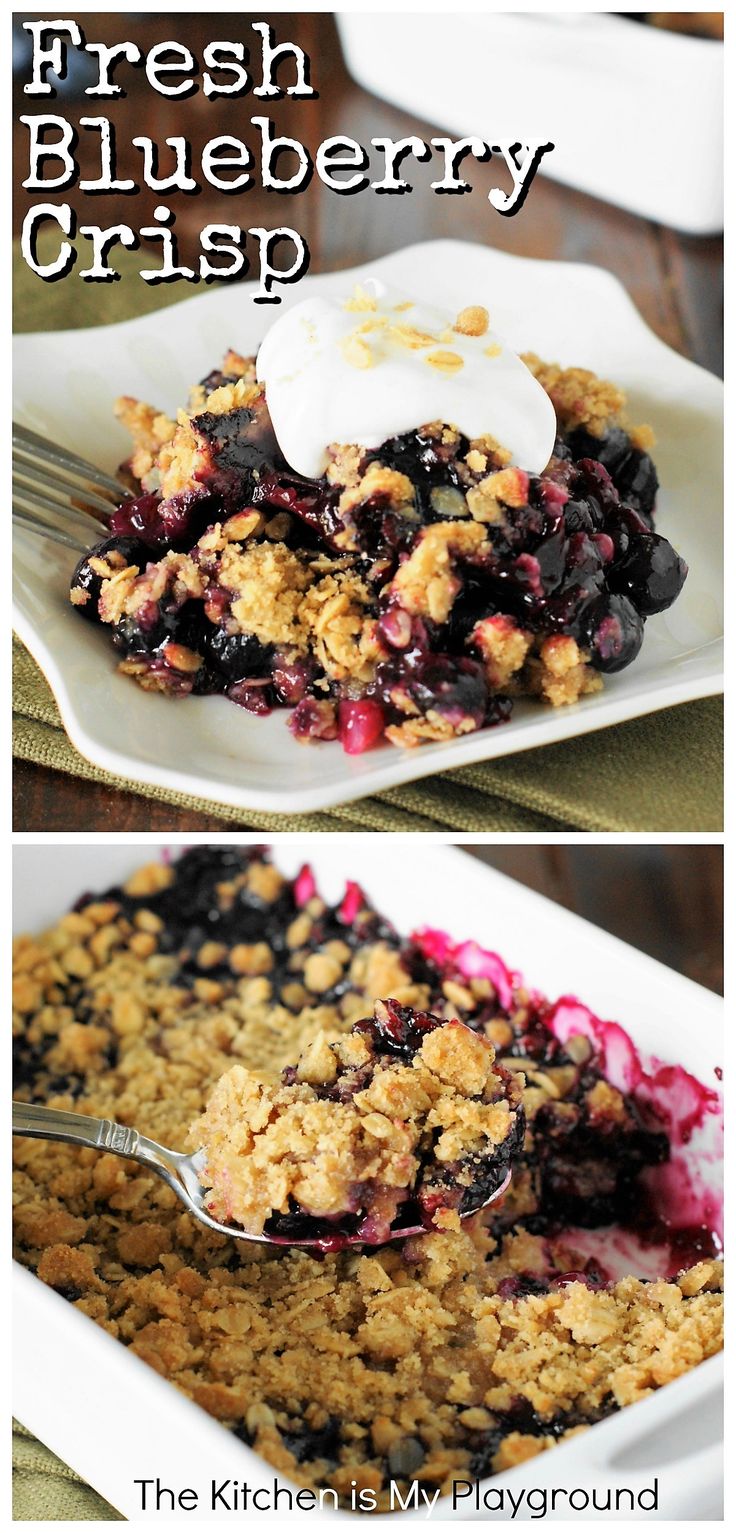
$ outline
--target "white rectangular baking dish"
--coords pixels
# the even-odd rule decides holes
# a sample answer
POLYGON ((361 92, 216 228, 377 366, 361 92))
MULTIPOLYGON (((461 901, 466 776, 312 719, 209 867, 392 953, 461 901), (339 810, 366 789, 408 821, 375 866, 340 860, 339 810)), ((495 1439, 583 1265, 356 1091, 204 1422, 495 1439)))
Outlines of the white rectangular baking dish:
MULTIPOLYGON (((723 229, 723 44, 632 22, 625 16, 604 11, 550 12, 501 12, 482 9, 472 13, 423 12, 337 13, 346 66, 358 83, 376 95, 452 134, 482 136, 491 144, 505 138, 554 143, 554 150, 543 157, 539 173, 689 234, 713 234, 723 229)), ((493 213, 489 211, 489 238, 492 242, 493 213)), ((376 113, 375 132, 381 132, 380 113, 376 113)))
MULTIPOLYGON (((393 837, 390 849, 358 837, 328 845, 320 838, 281 839, 275 848, 276 861, 290 874, 310 859, 324 893, 335 898, 348 876, 361 882, 384 913, 404 931, 422 924, 442 925, 457 937, 472 937, 496 949, 534 985, 552 997, 574 992, 602 1017, 620 1021, 643 1051, 683 1065, 710 1085, 722 1060, 722 1004, 716 996, 547 900, 452 848, 417 844, 416 838, 393 837)), ((246 1482, 272 1500, 275 1487, 289 1487, 266 1463, 120 1345, 22 1268, 14 1269, 14 1414, 130 1520, 144 1520, 134 1479, 159 1479, 164 1486, 197 1490, 200 1504, 186 1518, 209 1521, 228 1513, 209 1507, 210 1481, 246 1482)), ((646 1518, 714 1520, 722 1516, 721 1358, 712 1359, 675 1383, 528 1464, 483 1482, 483 1489, 521 1491, 577 1488, 604 1499, 608 1490, 648 1488, 658 1481, 658 1510, 646 1510, 646 1518)), ((159 852, 150 841, 136 845, 17 845, 14 850, 14 930, 38 930, 58 917, 83 891, 104 889, 159 852)), ((447 1501, 439 1503, 434 1520, 510 1519, 467 1500, 453 1513, 447 1501)), ((295 1509, 289 1514, 323 1522, 353 1518, 351 1513, 295 1509)), ((424 1510, 371 1519, 371 1524, 426 1519, 424 1510)), ((569 1520, 563 1500, 547 1517, 569 1520)), ((184 1516, 184 1511, 153 1513, 160 1521, 184 1516)), ((587 1510, 586 1516, 611 1518, 616 1512, 587 1510)), ((273 1516, 272 1510, 250 1510, 248 1517, 273 1516)), ((527 1520, 532 1513, 521 1509, 514 1520, 527 1520)))

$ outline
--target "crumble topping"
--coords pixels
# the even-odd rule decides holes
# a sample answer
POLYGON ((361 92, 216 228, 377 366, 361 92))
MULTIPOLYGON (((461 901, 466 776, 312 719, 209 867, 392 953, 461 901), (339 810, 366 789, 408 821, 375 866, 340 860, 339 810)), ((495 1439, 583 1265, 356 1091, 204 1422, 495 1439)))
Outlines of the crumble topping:
POLYGON ((600 1409, 611 1395, 619 1407, 633 1403, 685 1372, 688 1357, 699 1360, 718 1348, 720 1336, 720 1305, 718 1296, 723 1270, 718 1262, 705 1262, 676 1282, 644 1283, 630 1276, 605 1291, 591 1291, 582 1282, 571 1282, 555 1293, 529 1296, 522 1306, 497 1294, 481 1304, 481 1329, 497 1359, 490 1372, 497 1376, 482 1398, 489 1410, 510 1409, 516 1396, 523 1398, 543 1419, 561 1408, 572 1411, 584 1396, 586 1411, 600 1409), (699 1285, 700 1303, 687 1303, 688 1292, 699 1285), (502 1353, 498 1355, 501 1335, 504 1339, 502 1353))
POLYGON ((544 362, 533 352, 523 354, 522 359, 552 399, 561 432, 572 432, 580 428, 586 429, 594 439, 601 439, 612 427, 623 426, 635 448, 644 452, 649 452, 655 443, 655 434, 649 425, 629 426, 625 416, 626 394, 610 381, 600 379, 590 370, 575 367, 563 368, 559 364, 544 362))
POLYGON ((600 691, 603 685, 602 678, 587 662, 587 657, 579 648, 574 639, 568 636, 556 635, 543 641, 537 654, 529 660, 527 668, 530 689, 540 694, 555 706, 575 703, 581 696, 600 691))
POLYGON ((451 522, 440 522, 424 529, 408 558, 399 567, 392 585, 392 595, 397 598, 403 610, 413 616, 424 615, 439 623, 447 620, 460 584, 455 571, 455 559, 477 555, 485 545, 485 533, 481 526, 451 522))
POLYGON ((456 319, 454 328, 461 333, 473 336, 482 336, 487 332, 489 325, 489 315, 487 309, 479 305, 470 305, 461 310, 456 319))
POLYGON ((177 429, 177 423, 164 413, 157 411, 155 407, 127 396, 122 396, 115 403, 115 416, 129 433, 133 441, 133 451, 126 465, 135 481, 143 482, 150 473, 163 446, 170 441, 177 429))
POLYGON ((376 663, 384 651, 376 638, 371 595, 364 581, 348 571, 325 575, 308 593, 302 607, 302 618, 314 642, 314 651, 326 675, 337 682, 350 678, 359 681, 368 681, 373 677, 376 663))
MULTIPOLYGON (((398 1245, 314 1254, 298 1249, 252 1246, 217 1235, 190 1218, 163 1181, 112 1155, 38 1140, 15 1140, 14 1204, 17 1258, 296 1483, 349 1492, 351 1480, 372 1485, 387 1509, 389 1480, 449 1488, 453 1477, 482 1477, 527 1459, 669 1382, 719 1350, 722 1332, 721 1265, 702 1247, 677 1276, 648 1283, 632 1275, 613 1283, 575 1247, 574 1226, 602 1227, 601 1261, 611 1225, 627 1227, 641 1215, 642 1171, 667 1157, 666 1137, 643 1121, 639 1104, 607 1082, 592 1042, 581 1034, 560 1045, 546 1024, 547 1003, 483 949, 426 930, 402 940, 352 883, 332 908, 320 898, 308 868, 289 881, 253 847, 197 847, 173 863, 147 865, 102 896, 88 896, 46 932, 15 943, 13 992, 16 1093, 20 1098, 117 1119, 174 1148, 185 1149, 189 1130, 229 1072, 245 1074, 254 1101, 280 1096, 279 1073, 298 1057, 298 1101, 322 1108, 314 1092, 337 1087, 371 1035, 351 1032, 383 994, 443 1020, 421 1043, 422 1066, 402 1073, 430 1085, 436 1111, 448 1102, 453 1120, 438 1129, 465 1142, 467 1124, 455 1121, 467 1083, 479 1088, 490 1072, 521 1075, 526 1130, 521 1162, 502 1201, 479 1216, 398 1245)), ((389 1070, 375 1074, 363 1112, 394 1124, 396 1101, 382 1092, 389 1070)))
POLYGON ((253 357, 245 358, 231 348, 226 353, 220 368, 213 371, 203 380, 190 389, 188 403, 188 413, 194 417, 204 409, 206 403, 213 392, 230 382, 236 382, 241 379, 249 383, 256 383, 255 362, 253 357))
POLYGON ((230 609, 237 628, 243 633, 252 633, 263 644, 289 644, 299 649, 306 646, 301 610, 304 592, 309 588, 311 577, 309 569, 300 557, 281 544, 253 544, 243 551, 236 546, 225 549, 219 561, 218 580, 232 595, 230 609))
POLYGON ((533 636, 521 629, 507 616, 499 615, 483 619, 472 632, 472 644, 482 655, 489 682, 495 689, 506 690, 512 679, 522 668, 533 642, 533 636))
POLYGON ((528 501, 529 482, 528 475, 519 469, 504 467, 483 478, 466 492, 467 505, 471 515, 476 521, 494 523, 503 520, 506 508, 519 508, 524 506, 528 501))
MULTIPOLYGON (((204 1184, 213 1190, 207 1206, 219 1221, 239 1225, 252 1234, 279 1233, 283 1223, 271 1215, 289 1215, 288 1230, 294 1232, 293 1214, 317 1220, 328 1235, 338 1230, 337 1220, 349 1215, 348 1234, 370 1244, 385 1243, 399 1213, 401 1228, 418 1221, 432 1227, 480 1206, 504 1180, 513 1150, 519 1148, 524 1131, 518 1111, 524 1076, 494 1069, 494 1047, 459 1021, 444 1022, 391 1001, 377 1001, 372 1021, 357 1023, 348 1037, 329 1044, 323 1033, 314 1038, 296 1065, 285 1068, 278 1085, 267 1084, 237 1065, 217 1083, 204 1114, 191 1128, 190 1145, 205 1152, 204 1184)), ((323 987, 331 988, 341 976, 339 959, 322 954, 306 964, 319 963, 323 987)))
POLYGON ((608 381, 599 379, 589 370, 575 367, 564 368, 555 363, 546 363, 533 353, 526 353, 522 359, 552 399, 562 431, 586 427, 594 437, 602 437, 608 425, 620 417, 625 401, 624 392, 608 381))
POLYGON ((429 709, 424 717, 410 717, 400 724, 388 726, 386 733, 392 743, 410 749, 427 742, 442 742, 473 731, 477 728, 477 722, 472 714, 451 718, 434 709, 429 709))

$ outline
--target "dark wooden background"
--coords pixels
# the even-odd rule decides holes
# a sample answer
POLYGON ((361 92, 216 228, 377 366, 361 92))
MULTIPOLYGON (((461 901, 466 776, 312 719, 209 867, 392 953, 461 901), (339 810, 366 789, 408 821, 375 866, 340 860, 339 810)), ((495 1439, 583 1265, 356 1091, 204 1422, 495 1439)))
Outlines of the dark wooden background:
POLYGON ((463 849, 717 993, 723 992, 723 852, 721 846, 671 845, 590 846, 550 844, 535 846, 487 846, 467 843, 463 849))
MULTIPOLYGON (((283 199, 254 188, 243 197, 224 199, 211 187, 198 196, 165 198, 175 210, 183 260, 196 256, 198 231, 207 221, 222 221, 225 200, 229 221, 269 227, 293 218, 310 244, 313 272, 334 270, 373 258, 416 241, 454 234, 520 255, 594 263, 611 271, 621 280, 650 326, 672 347, 717 373, 722 357, 722 241, 685 237, 538 177, 522 210, 513 218, 501 218, 488 208, 487 191, 497 178, 496 168, 466 161, 462 172, 474 190, 460 200, 438 197, 429 190, 429 167, 414 166, 412 193, 399 199, 366 193, 345 203, 329 192, 316 177, 285 216, 283 199)), ((295 40, 310 54, 318 101, 271 103, 249 95, 236 102, 206 100, 201 91, 183 103, 160 97, 149 87, 142 72, 124 65, 119 77, 129 93, 125 101, 108 101, 79 95, 90 79, 72 72, 69 94, 56 103, 24 96, 16 84, 16 112, 58 111, 73 121, 80 115, 112 115, 118 128, 121 176, 140 177, 140 153, 125 146, 133 133, 145 133, 158 141, 185 130, 196 155, 206 140, 225 131, 249 140, 251 115, 272 115, 279 131, 293 134, 313 152, 322 139, 339 131, 367 143, 373 135, 429 137, 442 123, 425 123, 376 100, 353 83, 345 71, 331 14, 283 14, 271 17, 279 40, 295 40)), ((17 830, 203 830, 223 828, 220 818, 157 804, 28 764, 15 763, 14 825, 17 830)), ((76 17, 90 42, 136 41, 142 49, 172 37, 185 42, 199 59, 206 42, 217 37, 258 41, 250 29, 253 18, 233 11, 223 14, 153 15, 87 12, 76 17)), ((73 191, 42 200, 71 201, 85 222, 145 224, 162 195, 145 191, 134 198, 99 195, 91 203, 73 191)), ((26 175, 27 132, 16 124, 14 143, 15 188, 26 175)), ((82 132, 83 174, 96 174, 89 159, 92 140, 82 132)), ((29 202, 27 193, 16 192, 16 232, 29 202)))

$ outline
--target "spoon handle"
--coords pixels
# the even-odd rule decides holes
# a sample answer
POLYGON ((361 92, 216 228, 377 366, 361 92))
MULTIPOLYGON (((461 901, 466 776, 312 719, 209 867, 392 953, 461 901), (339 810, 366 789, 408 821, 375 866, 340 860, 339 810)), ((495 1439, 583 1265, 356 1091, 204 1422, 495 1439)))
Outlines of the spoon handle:
POLYGON ((161 1175, 173 1186, 178 1183, 179 1162, 185 1158, 140 1134, 136 1129, 124 1126, 107 1119, 101 1119, 39 1105, 13 1102, 12 1121, 13 1134, 86 1146, 136 1161, 161 1175))
POLYGON ((35 1104, 13 1102, 12 1121, 13 1134, 81 1145, 110 1152, 131 1158, 137 1158, 140 1137, 137 1130, 125 1127, 106 1119, 99 1119, 35 1104))

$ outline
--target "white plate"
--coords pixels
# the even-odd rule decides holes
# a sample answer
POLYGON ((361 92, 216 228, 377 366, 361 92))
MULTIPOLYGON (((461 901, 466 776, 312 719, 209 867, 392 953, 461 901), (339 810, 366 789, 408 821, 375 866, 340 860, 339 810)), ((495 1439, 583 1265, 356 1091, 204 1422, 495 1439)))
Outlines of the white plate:
MULTIPOLYGON (((412 845, 412 858, 393 858, 387 879, 385 849, 363 838, 352 838, 348 866, 344 850, 317 836, 308 843, 290 840, 275 847, 274 860, 291 876, 308 859, 327 898, 338 899, 347 876, 358 880, 401 931, 426 924, 447 928, 456 938, 471 937, 493 948, 551 998, 574 991, 602 1018, 619 1020, 642 1051, 684 1066, 710 1086, 723 1059, 722 1003, 716 996, 576 916, 455 849, 412 845)), ((165 1486, 197 1489, 202 1500, 189 1519, 213 1521, 207 1498, 209 1481, 230 1478, 269 1490, 290 1483, 111 1337, 22 1268, 14 1268, 14 1410, 15 1416, 131 1520, 142 1520, 134 1478, 160 1478, 165 1486)), ((634 1493, 658 1480, 660 1506, 645 1519, 719 1519, 722 1476, 722 1358, 715 1357, 649 1397, 534 1460, 484 1482, 484 1489, 535 1490, 536 1496, 555 1487, 596 1492, 600 1506, 607 1491, 630 1488, 634 1493)), ((149 842, 122 846, 16 846, 14 854, 14 930, 37 931, 58 917, 83 891, 109 887, 159 850, 149 842)), ((464 1501, 455 1514, 457 1520, 494 1520, 494 1513, 464 1501)), ((309 1511, 312 1523, 351 1519, 351 1513, 309 1511)), ((548 1518, 571 1521, 562 1497, 548 1518)), ((454 1518, 447 1500, 438 1505, 436 1521, 454 1518)), ((370 1525, 394 1523, 396 1518, 371 1518, 370 1525)), ((424 1521, 423 1512, 406 1512, 404 1518, 424 1521)))
MULTIPOLYGON (((581 364, 615 380, 627 391, 632 419, 654 425, 661 489, 658 524, 691 566, 688 580, 675 608, 648 621, 643 649, 631 668, 607 679, 603 692, 569 708, 551 709, 528 702, 516 705, 511 723, 440 744, 404 751, 387 745, 353 758, 336 743, 299 746, 287 730, 285 709, 262 720, 218 697, 176 701, 142 691, 115 671, 114 654, 104 631, 80 621, 67 600, 70 557, 61 548, 42 543, 43 563, 39 571, 39 540, 26 533, 15 535, 15 626, 48 677, 72 743, 95 765, 125 777, 252 810, 292 812, 327 808, 438 772, 573 737, 722 690, 722 386, 716 378, 677 355, 652 334, 615 278, 594 267, 523 259, 463 242, 439 241, 410 248, 349 271, 305 279, 284 301, 293 303, 315 289, 345 292, 355 281, 373 273, 428 300, 456 308, 470 301, 487 303, 495 326, 516 347, 568 365, 581 364)), ((112 470, 128 451, 128 438, 112 417, 113 399, 124 392, 174 411, 194 381, 217 364, 228 345, 244 353, 255 350, 273 315, 248 301, 252 285, 217 289, 168 309, 111 327, 21 336, 15 340, 15 411, 21 422, 112 470)))

